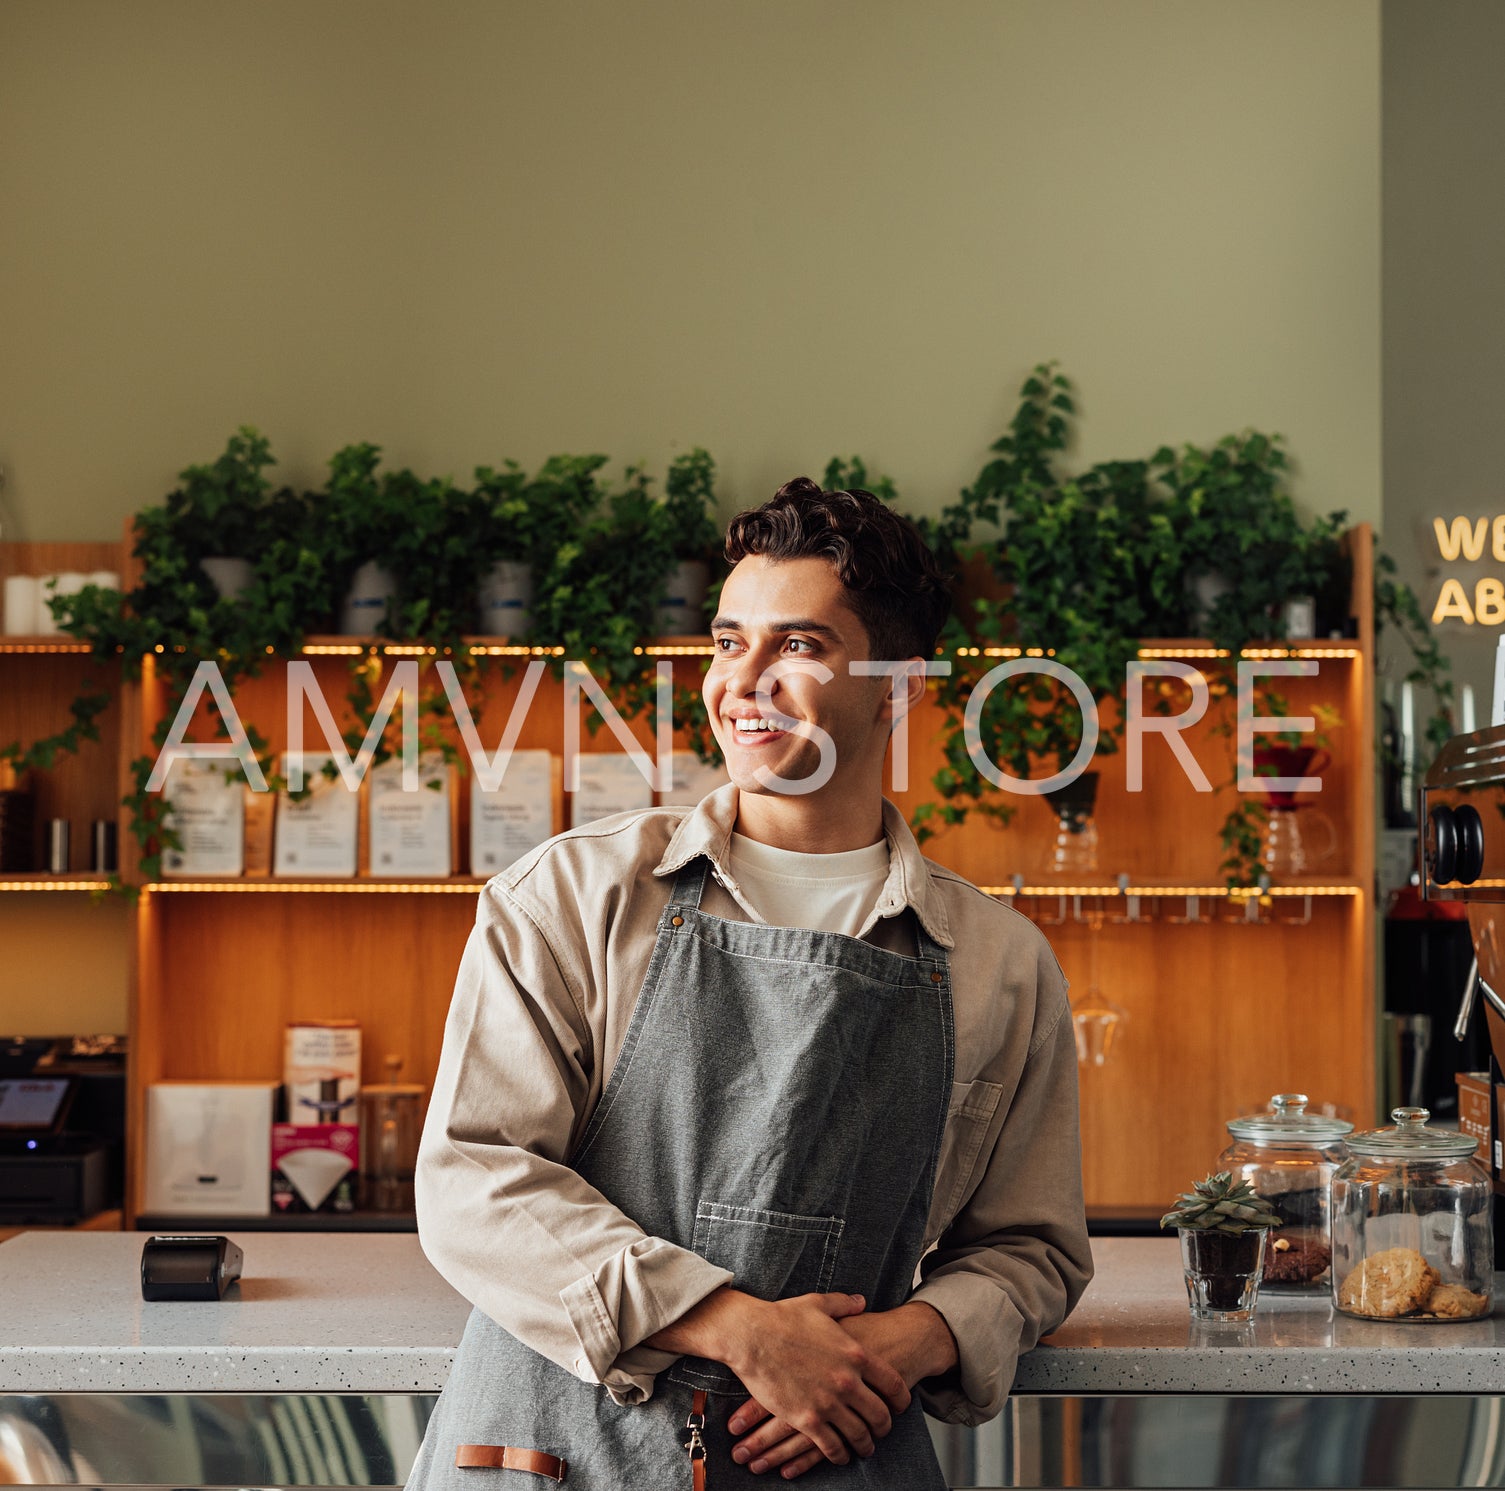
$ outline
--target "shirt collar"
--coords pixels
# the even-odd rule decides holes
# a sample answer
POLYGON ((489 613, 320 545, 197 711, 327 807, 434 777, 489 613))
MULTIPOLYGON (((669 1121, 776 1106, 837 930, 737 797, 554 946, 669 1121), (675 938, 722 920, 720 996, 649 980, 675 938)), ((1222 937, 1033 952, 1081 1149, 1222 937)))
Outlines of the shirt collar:
MULTIPOLYGON (((874 909, 874 919, 895 916, 907 907, 912 909, 934 941, 949 950, 954 947, 942 900, 907 822, 892 802, 883 799, 883 825, 890 852, 889 872, 874 909)), ((680 822, 654 872, 655 877, 673 874, 698 855, 705 855, 721 875, 728 876, 728 851, 738 809, 738 788, 729 783, 711 792, 680 822)))

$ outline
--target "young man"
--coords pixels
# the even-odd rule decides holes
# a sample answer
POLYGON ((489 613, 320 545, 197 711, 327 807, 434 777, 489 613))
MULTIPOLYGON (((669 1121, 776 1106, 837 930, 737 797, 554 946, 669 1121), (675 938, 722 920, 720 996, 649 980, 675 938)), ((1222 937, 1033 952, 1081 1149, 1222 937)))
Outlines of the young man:
POLYGON ((476 1306, 408 1486, 454 1488, 528 1469, 588 1491, 698 1491, 801 1476, 806 1484, 925 1491, 944 1486, 920 1410, 972 1425, 1000 1411, 1019 1355, 1066 1316, 1091 1274, 1080 1183, 1074 1040, 1062 975, 1033 925, 921 856, 900 814, 881 796, 888 737, 925 685, 852 665, 929 659, 948 604, 943 578, 913 527, 866 492, 825 492, 801 478, 734 522, 704 699, 732 781, 693 809, 663 808, 602 820, 554 839, 487 884, 458 978, 418 1163, 420 1240, 436 1268, 476 1306))

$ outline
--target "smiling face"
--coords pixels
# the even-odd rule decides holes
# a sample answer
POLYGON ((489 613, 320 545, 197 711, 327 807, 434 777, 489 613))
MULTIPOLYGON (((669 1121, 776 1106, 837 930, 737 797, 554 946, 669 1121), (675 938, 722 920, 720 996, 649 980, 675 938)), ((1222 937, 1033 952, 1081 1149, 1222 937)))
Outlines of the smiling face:
POLYGON ((882 766, 893 718, 889 678, 852 676, 848 664, 870 657, 866 629, 845 601, 845 591, 829 562, 815 557, 776 561, 752 554, 738 561, 724 585, 712 633, 714 656, 702 687, 712 727, 740 796, 738 832, 785 847, 831 852, 876 842, 881 835, 882 766), (797 788, 823 769, 823 754, 831 759, 827 781, 810 792, 779 791, 781 783, 797 788), (830 736, 824 750, 816 729, 830 736))

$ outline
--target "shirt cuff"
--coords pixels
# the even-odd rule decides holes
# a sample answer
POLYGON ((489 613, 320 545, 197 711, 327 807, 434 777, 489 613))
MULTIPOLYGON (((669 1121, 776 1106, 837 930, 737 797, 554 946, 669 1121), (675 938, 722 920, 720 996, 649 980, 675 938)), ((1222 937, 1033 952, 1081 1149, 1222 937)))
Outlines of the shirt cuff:
POLYGON ((560 1297, 581 1349, 572 1366, 582 1379, 605 1387, 614 1401, 630 1407, 652 1396, 656 1374, 677 1359, 677 1355, 642 1346, 642 1342, 679 1318, 716 1289, 732 1282, 734 1274, 660 1238, 646 1237, 630 1245, 560 1291, 560 1297))
POLYGON ((930 1278, 912 1292, 909 1300, 925 1302, 940 1313, 958 1343, 958 1364, 943 1375, 921 1380, 916 1389, 926 1412, 945 1422, 974 1427, 993 1418, 1002 1410, 1014 1379, 1024 1322, 1018 1309, 995 1280, 966 1272, 952 1272, 930 1278))

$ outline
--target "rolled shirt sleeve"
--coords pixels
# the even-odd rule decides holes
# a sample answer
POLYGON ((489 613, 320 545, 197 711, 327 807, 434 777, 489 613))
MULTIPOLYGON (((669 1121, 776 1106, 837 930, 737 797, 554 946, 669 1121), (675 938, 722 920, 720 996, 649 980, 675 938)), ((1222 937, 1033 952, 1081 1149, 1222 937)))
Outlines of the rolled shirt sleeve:
POLYGON ((1028 1056, 979 1182, 920 1266, 921 1282, 910 1298, 928 1303, 942 1315, 957 1341, 959 1362, 947 1375, 922 1381, 917 1390, 927 1411, 941 1420, 966 1425, 980 1424, 1000 1413, 1013 1382, 1019 1356, 1064 1320, 1093 1276, 1082 1193, 1075 1043, 1063 979, 1047 950, 1041 962, 1039 998, 1028 1056))
POLYGON ((690 1251, 646 1233, 565 1163, 584 1115, 595 1052, 578 984, 584 970, 564 967, 535 920, 503 884, 493 881, 482 895, 476 921, 461 961, 416 1168, 415 1189, 420 1244, 437 1271, 474 1305, 527 1346, 586 1380, 600 1383, 618 1403, 635 1404, 652 1396, 655 1374, 676 1358, 641 1344, 734 1276, 690 1251))

